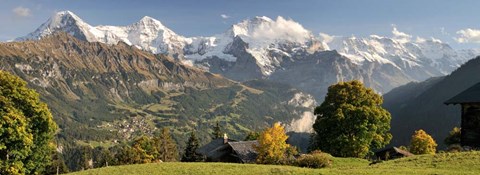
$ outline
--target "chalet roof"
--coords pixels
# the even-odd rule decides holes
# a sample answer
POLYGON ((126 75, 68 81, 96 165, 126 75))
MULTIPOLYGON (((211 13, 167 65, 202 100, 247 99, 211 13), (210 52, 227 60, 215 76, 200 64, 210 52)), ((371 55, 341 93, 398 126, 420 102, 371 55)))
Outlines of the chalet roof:
POLYGON ((255 140, 256 141, 248 141, 232 142, 228 142, 228 144, 232 147, 233 151, 237 154, 238 158, 239 158, 245 163, 254 162, 256 159, 258 154, 255 150, 253 146, 258 144, 259 143, 255 140))
POLYGON ((405 156, 412 156, 413 154, 408 151, 400 149, 396 147, 393 147, 393 148, 395 151, 396 152, 401 154, 405 156))
MULTIPOLYGON (((214 156, 214 154, 218 154, 218 152, 221 152, 223 147, 224 147, 228 144, 224 144, 224 139, 222 138, 218 138, 211 141, 211 142, 199 148, 196 152, 206 156, 208 157, 210 156, 214 156)), ((236 140, 228 139, 228 142, 233 142, 236 140)))
POLYGON ((396 153, 401 154, 404 156, 409 157, 407 156, 412 156, 413 154, 408 151, 400 149, 396 147, 388 147, 390 148, 383 149, 379 151, 378 151, 374 154, 379 155, 386 153, 387 152, 392 152, 392 151, 396 153))
POLYGON ((445 102, 445 104, 453 104, 472 103, 480 103, 480 83, 477 83, 477 84, 471 87, 457 95, 450 99, 445 102))

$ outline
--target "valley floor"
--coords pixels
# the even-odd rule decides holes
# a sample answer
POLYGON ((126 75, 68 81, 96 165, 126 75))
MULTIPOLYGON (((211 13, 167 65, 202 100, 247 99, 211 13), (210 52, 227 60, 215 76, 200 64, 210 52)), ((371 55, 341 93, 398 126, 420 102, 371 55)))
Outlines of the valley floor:
POLYGON ((390 174, 480 174, 480 151, 473 152, 451 153, 441 153, 434 155, 422 155, 382 162, 373 165, 369 165, 369 161, 361 159, 349 158, 335 158, 332 167, 321 169, 313 169, 288 166, 265 165, 245 164, 217 163, 161 163, 134 165, 118 166, 96 169, 73 173, 70 175, 121 175, 125 174, 148 175, 176 175, 174 174, 182 175, 186 174, 197 175, 222 174, 248 175, 253 174, 259 174, 263 175, 270 174, 360 174, 379 174, 383 175, 390 174))

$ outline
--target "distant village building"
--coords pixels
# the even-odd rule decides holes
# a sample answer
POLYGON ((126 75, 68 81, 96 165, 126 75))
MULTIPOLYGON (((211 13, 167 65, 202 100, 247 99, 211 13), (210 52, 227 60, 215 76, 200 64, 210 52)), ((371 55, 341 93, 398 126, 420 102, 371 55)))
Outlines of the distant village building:
POLYGON ((460 104, 461 106, 461 146, 467 146, 476 148, 480 147, 480 83, 478 83, 445 102, 446 105, 453 104, 453 105, 460 104))
POLYGON ((220 138, 212 140, 211 142, 204 146, 203 146, 197 150, 197 153, 201 154, 205 157, 207 162, 222 162, 243 163, 254 163, 258 154, 253 147, 253 145, 257 145, 259 143, 256 141, 237 141, 226 138, 220 138))
POLYGON ((375 152, 375 158, 378 160, 388 160, 400 158, 405 157, 412 156, 413 154, 405 150, 400 149, 396 147, 389 147, 391 148, 386 148, 375 152))

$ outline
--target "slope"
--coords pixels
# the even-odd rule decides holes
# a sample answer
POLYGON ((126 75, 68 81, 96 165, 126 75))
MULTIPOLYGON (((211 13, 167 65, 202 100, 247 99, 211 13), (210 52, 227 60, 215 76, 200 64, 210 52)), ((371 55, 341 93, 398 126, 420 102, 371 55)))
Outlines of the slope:
POLYGON ((407 145, 410 137, 414 130, 423 129, 433 136, 438 143, 443 144, 443 140, 451 129, 456 126, 460 126, 460 107, 452 105, 448 106, 444 104, 445 101, 456 95, 477 83, 480 82, 480 56, 469 61, 447 76, 429 80, 419 83, 412 83, 395 89, 384 95, 384 107, 392 113, 392 131, 393 137, 392 144, 398 145, 402 144, 407 145))
MULTIPOLYGON (((95 141, 104 144, 114 143, 118 140, 127 140, 139 135, 152 134, 159 127, 172 127, 177 140, 182 144, 186 133, 194 130, 198 131, 201 138, 209 138, 210 128, 217 122, 220 122, 225 131, 235 138, 243 138, 244 134, 251 130, 257 130, 277 121, 288 123, 297 118, 305 111, 311 110, 313 106, 303 106, 288 102, 301 92, 288 86, 278 85, 263 81, 240 83, 176 62, 170 57, 163 55, 155 55, 138 49, 121 42, 116 45, 108 45, 96 42, 84 42, 64 33, 57 33, 37 41, 13 42, 0 44, 0 69, 8 71, 26 80, 32 88, 36 89, 51 109, 61 129, 59 137, 66 140, 81 140, 87 142, 95 141)), ((305 94, 303 98, 313 98, 305 94)), ((205 143, 209 139, 202 139, 205 143)))

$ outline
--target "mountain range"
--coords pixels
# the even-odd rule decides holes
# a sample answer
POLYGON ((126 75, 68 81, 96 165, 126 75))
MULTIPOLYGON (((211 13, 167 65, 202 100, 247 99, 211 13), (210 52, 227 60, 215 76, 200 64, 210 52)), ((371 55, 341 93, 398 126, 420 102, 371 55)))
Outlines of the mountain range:
MULTIPOLYGON (((207 37, 185 37, 176 33, 154 18, 144 17, 139 21, 127 26, 91 26, 69 10, 57 13, 33 32, 12 42, 0 44, 1 69, 11 72, 32 83, 32 87, 41 93, 52 108, 65 135, 81 140, 100 140, 108 138, 124 138, 160 127, 176 126, 175 135, 180 136, 190 130, 212 126, 214 122, 221 122, 229 132, 238 137, 249 131, 259 129, 275 121, 285 122, 289 131, 309 132, 315 119, 312 111, 317 103, 322 101, 330 85, 341 81, 358 80, 382 94, 386 93, 384 106, 392 113, 392 144, 406 144, 414 130, 422 128, 441 141, 449 130, 459 122, 454 107, 443 106, 442 101, 478 81, 473 75, 480 69, 469 68, 479 59, 469 60, 480 54, 480 49, 456 50, 438 39, 414 37, 393 28, 392 37, 373 35, 366 37, 352 37, 333 36, 322 33, 316 35, 295 21, 281 17, 274 19, 262 16, 244 20, 232 26, 222 33, 207 37), (92 138, 87 134, 99 132, 105 134, 92 138)), ((207 129, 200 136, 208 137, 207 129)))
POLYGON ((247 19, 233 25, 223 33, 208 37, 185 37, 174 32, 159 21, 149 17, 144 17, 139 21, 127 26, 92 26, 70 11, 63 11, 57 13, 33 32, 25 36, 15 39, 18 41, 39 39, 59 31, 65 32, 85 41, 112 44, 122 42, 153 53, 160 53, 170 55, 182 63, 195 66, 213 73, 217 73, 236 81, 245 81, 257 79, 263 79, 288 84, 313 95, 317 101, 322 101, 328 86, 336 82, 357 79, 362 81, 368 86, 381 93, 385 93, 394 88, 412 81, 422 81, 435 76, 445 76, 463 63, 476 56, 480 51, 476 49, 456 50, 451 48, 448 44, 434 38, 427 39, 419 37, 415 38, 394 28, 392 32, 393 37, 385 37, 374 35, 365 38, 332 36, 322 33, 317 36, 295 21, 281 17, 273 19, 264 16, 247 19))
MULTIPOLYGON (((310 111, 315 105, 314 97, 287 85, 260 80, 253 80, 240 83, 206 71, 180 63, 170 56, 143 51, 123 42, 113 45, 108 45, 103 43, 82 41, 69 34, 59 32, 31 41, 0 43, 0 69, 16 75, 27 81, 29 86, 41 94, 41 99, 48 104, 60 129, 58 139, 83 143, 110 144, 120 141, 125 141, 144 134, 151 135, 159 128, 170 127, 181 146, 189 133, 194 131, 202 138, 209 138, 213 127, 218 122, 221 126, 223 132, 229 133, 230 137, 243 139, 247 132, 259 130, 275 122, 290 124, 289 129, 302 131, 302 116, 313 116, 310 111)), ((202 139, 205 143, 209 139, 202 139)))

